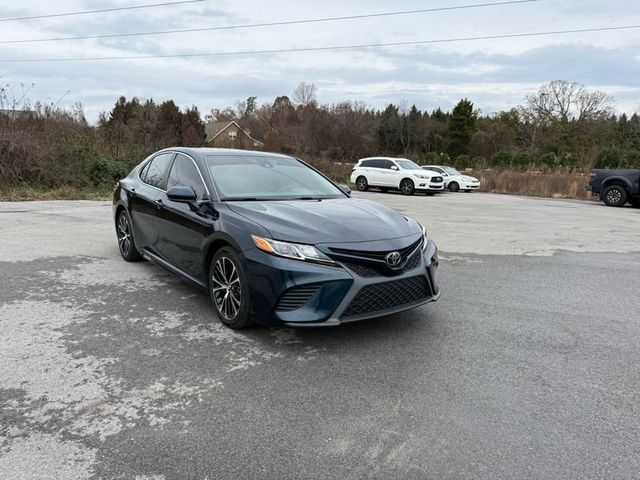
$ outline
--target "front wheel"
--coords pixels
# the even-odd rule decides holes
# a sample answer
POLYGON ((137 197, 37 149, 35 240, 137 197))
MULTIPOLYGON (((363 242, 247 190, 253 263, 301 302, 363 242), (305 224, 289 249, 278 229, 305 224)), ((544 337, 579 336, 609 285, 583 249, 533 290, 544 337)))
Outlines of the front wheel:
POLYGON ((119 250, 123 259, 129 262, 133 262, 141 260, 141 256, 136 247, 133 236, 132 224, 129 215, 126 210, 122 209, 117 217, 116 224, 116 230, 119 250))
POLYGON ((603 190, 601 198, 606 205, 616 207, 622 207, 626 202, 628 196, 626 190, 623 186, 619 185, 612 185, 607 187, 603 190))
POLYGON ((242 263, 236 251, 230 247, 223 247, 216 252, 211 263, 209 275, 209 285, 210 295, 217 314, 221 321, 226 325, 235 329, 247 328, 255 323, 249 318, 250 304, 250 298, 248 294, 248 285, 242 263))
POLYGON ((414 184, 412 180, 408 179, 404 179, 400 184, 400 188, 401 192, 405 195, 413 195, 415 190, 414 184))
POLYGON ((460 187, 458 183, 456 182, 452 182, 448 185, 448 189, 452 192, 458 192, 460 189, 460 187))
POLYGON ((368 182, 365 176, 359 176, 356 180, 356 186, 359 191, 367 191, 368 189, 368 182))

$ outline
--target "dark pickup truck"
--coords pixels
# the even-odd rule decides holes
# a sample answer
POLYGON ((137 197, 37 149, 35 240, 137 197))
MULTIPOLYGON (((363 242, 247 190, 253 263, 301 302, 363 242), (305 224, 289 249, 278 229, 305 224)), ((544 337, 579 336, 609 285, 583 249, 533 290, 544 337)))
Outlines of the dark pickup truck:
POLYGON ((640 207, 640 170, 622 169, 595 169, 591 171, 591 177, 587 189, 594 195, 599 195, 601 200, 607 205, 611 206, 622 207, 628 202, 636 207, 640 207))

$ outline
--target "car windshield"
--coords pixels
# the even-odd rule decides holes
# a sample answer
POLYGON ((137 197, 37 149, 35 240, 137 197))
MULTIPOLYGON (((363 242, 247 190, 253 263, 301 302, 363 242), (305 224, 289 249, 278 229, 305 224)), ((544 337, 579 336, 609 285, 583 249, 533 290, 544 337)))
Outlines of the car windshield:
POLYGON ((461 175, 461 173, 454 168, 450 167, 443 167, 443 168, 448 174, 453 176, 457 175, 461 175))
POLYGON ((221 200, 225 201, 238 200, 277 200, 300 199, 343 198, 345 194, 331 182, 321 175, 301 162, 293 158, 276 156, 242 154, 240 155, 218 155, 206 156, 206 164, 221 200))
POLYGON ((400 167, 401 168, 405 170, 421 170, 421 167, 412 161, 410 160, 404 159, 400 159, 402 160, 396 160, 396 162, 400 167))

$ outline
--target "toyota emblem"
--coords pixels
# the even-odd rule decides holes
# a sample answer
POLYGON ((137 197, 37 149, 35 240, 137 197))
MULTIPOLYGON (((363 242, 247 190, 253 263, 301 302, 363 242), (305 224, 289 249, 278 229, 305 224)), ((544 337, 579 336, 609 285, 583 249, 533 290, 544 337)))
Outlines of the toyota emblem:
POLYGON ((388 253, 385 257, 385 261, 389 267, 395 268, 396 267, 400 264, 402 258, 400 253, 396 251, 388 253))

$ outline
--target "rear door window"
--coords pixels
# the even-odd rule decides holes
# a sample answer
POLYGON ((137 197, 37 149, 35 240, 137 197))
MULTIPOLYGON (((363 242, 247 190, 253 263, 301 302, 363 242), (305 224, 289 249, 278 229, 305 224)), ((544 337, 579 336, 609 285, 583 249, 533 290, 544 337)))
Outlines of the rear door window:
POLYGON ((154 157, 149 166, 145 170, 143 180, 146 183, 160 189, 164 189, 166 178, 167 170, 173 156, 173 153, 164 153, 154 157))

